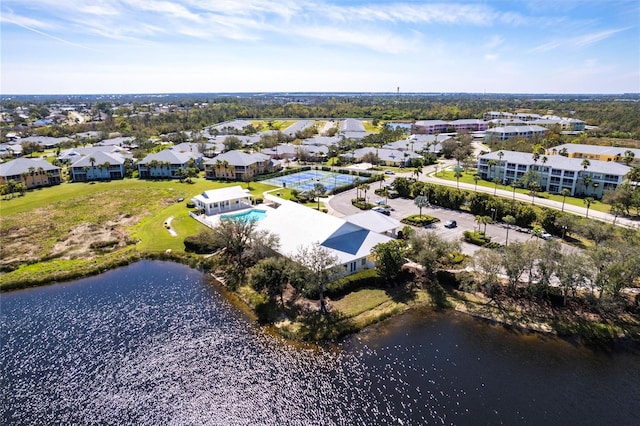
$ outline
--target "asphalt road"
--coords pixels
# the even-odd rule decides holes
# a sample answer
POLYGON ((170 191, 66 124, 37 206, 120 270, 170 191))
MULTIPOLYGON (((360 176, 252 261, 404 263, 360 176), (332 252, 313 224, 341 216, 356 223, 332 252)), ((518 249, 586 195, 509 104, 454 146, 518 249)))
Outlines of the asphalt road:
MULTIPOLYGON (((434 231, 448 241, 461 241, 461 252, 472 256, 480 247, 469 243, 462 242, 463 231, 477 229, 478 225, 475 221, 475 216, 469 213, 432 206, 421 209, 423 214, 435 217, 441 220, 425 229, 434 231), (452 229, 445 228, 444 223, 450 219, 457 220, 457 227, 452 229)), ((327 205, 330 214, 337 216, 344 216, 360 212, 360 210, 352 205, 350 200, 356 197, 356 190, 354 189, 329 197, 327 205)), ((414 200, 401 198, 387 199, 388 205, 392 208, 391 217, 400 220, 410 215, 421 213, 414 203, 414 200)), ((507 229, 500 224, 486 224, 486 234, 491 237, 493 241, 504 244, 507 237, 507 229)), ((520 241, 525 241, 533 237, 529 234, 510 229, 508 234, 509 242, 520 241)), ((381 198, 374 194, 371 188, 368 192, 367 197, 372 204, 381 198)), ((483 224, 480 229, 485 230, 483 224)))

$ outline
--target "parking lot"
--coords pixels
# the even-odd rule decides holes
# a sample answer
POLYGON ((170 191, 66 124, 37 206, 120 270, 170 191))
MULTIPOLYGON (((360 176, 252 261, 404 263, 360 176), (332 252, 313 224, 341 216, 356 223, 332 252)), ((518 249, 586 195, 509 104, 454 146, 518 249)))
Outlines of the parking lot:
MULTIPOLYGON (((453 241, 461 241, 461 250, 465 254, 472 255, 481 247, 471 244, 462 242, 463 232, 467 230, 472 231, 478 227, 473 214, 442 208, 435 206, 422 208, 422 214, 437 217, 440 221, 427 228, 435 231, 446 240, 453 241), (444 227, 445 222, 452 219, 457 222, 457 228, 448 228, 444 227)), ((406 217, 420 212, 412 199, 395 198, 386 200, 391 209, 391 217, 400 220, 406 217)), ((355 189, 331 197, 330 206, 339 214, 346 215, 361 211, 351 204, 351 199, 355 197, 355 189)), ((486 234, 491 237, 494 242, 504 244, 507 236, 507 229, 501 224, 486 224, 486 234)), ((520 241, 525 241, 531 238, 531 234, 519 232, 512 228, 509 232, 509 242, 520 241)), ((368 201, 374 203, 381 198, 374 195, 368 201)), ((485 229, 484 225, 480 225, 481 230, 485 229)))

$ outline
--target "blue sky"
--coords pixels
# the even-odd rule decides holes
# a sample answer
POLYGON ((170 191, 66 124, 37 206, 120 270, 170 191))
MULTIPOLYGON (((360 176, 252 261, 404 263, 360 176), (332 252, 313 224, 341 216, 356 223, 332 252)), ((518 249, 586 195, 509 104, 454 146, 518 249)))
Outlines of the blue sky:
POLYGON ((214 0, 1 0, 1 94, 128 93, 317 91, 382 92, 450 92, 545 93, 607 93, 640 92, 640 3, 636 0, 538 0, 438 2, 428 1, 214 0))

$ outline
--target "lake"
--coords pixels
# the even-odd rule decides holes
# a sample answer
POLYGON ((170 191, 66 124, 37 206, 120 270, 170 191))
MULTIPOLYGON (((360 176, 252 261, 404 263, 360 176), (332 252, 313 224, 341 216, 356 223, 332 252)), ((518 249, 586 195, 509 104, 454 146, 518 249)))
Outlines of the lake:
POLYGON ((604 353, 554 338, 513 331, 454 313, 413 312, 395 318, 335 345, 320 348, 286 343, 244 317, 201 272, 170 262, 144 261, 76 282, 0 294, 0 323, 2 334, 0 373, 2 403, 1 424, 232 424, 237 425, 270 424, 444 424, 467 425, 492 424, 534 424, 627 425, 640 424, 640 355, 630 352, 604 353))

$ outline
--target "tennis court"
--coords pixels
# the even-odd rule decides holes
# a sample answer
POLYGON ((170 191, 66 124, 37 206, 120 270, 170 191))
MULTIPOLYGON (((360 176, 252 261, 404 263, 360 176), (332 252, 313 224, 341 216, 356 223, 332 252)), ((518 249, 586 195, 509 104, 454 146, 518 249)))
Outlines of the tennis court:
POLYGON ((304 192, 312 189, 315 184, 320 183, 326 188, 327 192, 331 191, 333 188, 348 185, 354 182, 359 176, 318 170, 309 170, 262 181, 263 183, 274 186, 295 189, 304 192))

